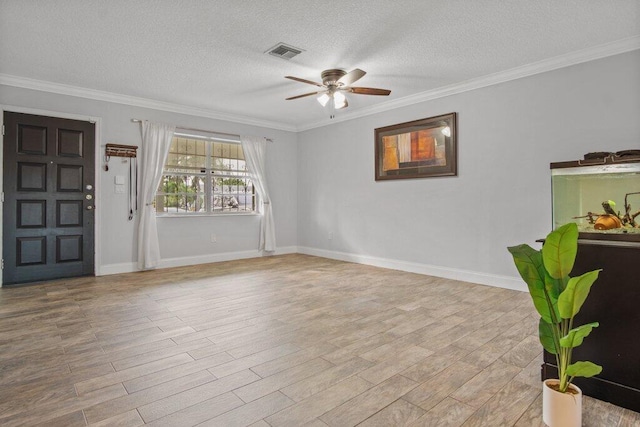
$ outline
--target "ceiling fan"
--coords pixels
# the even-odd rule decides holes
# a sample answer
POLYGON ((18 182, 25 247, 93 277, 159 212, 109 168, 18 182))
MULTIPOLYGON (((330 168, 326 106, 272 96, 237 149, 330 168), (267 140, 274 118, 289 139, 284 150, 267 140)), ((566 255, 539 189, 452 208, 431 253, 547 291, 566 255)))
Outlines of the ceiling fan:
POLYGON ((304 83, 316 86, 323 89, 317 91, 287 98, 285 100, 291 100, 314 95, 320 95, 317 99, 322 106, 326 106, 329 101, 333 100, 332 106, 336 109, 341 109, 348 106, 347 100, 343 92, 366 95, 375 95, 388 96, 392 91, 384 89, 361 87, 351 87, 352 84, 363 77, 367 73, 359 69, 355 69, 349 72, 339 69, 329 69, 321 72, 322 84, 296 77, 290 76, 285 76, 285 78, 304 83))

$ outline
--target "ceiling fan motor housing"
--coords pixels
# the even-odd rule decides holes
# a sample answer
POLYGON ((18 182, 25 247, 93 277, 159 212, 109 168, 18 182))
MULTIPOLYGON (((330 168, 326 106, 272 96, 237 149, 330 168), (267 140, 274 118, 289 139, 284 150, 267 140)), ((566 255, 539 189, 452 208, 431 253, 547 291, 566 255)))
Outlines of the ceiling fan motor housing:
POLYGON ((321 77, 324 85, 328 87, 335 86, 339 86, 338 81, 340 78, 347 74, 347 72, 343 70, 339 69, 329 69, 321 72, 321 77))

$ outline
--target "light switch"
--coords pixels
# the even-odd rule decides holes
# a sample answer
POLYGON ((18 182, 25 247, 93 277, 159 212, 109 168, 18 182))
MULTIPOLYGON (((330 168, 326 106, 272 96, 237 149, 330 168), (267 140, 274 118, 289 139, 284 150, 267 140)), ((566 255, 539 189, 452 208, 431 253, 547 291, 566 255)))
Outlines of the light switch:
POLYGON ((116 175, 115 178, 115 184, 118 185, 124 185, 125 183, 125 176, 120 175, 116 175))

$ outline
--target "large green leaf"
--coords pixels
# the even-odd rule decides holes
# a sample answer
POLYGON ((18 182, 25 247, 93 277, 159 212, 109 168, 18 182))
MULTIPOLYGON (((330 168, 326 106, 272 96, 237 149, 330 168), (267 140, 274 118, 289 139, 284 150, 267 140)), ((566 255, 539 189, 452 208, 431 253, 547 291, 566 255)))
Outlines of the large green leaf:
POLYGON ((545 271, 540 251, 535 250, 526 244, 507 248, 513 257, 516 267, 522 278, 528 286, 530 294, 536 309, 540 315, 546 322, 551 323, 552 319, 550 310, 555 310, 557 313, 557 301, 551 299, 551 308, 545 296, 545 271))
POLYGON ((570 278, 566 288, 558 297, 558 310, 561 317, 565 319, 569 319, 573 317, 578 313, 589 293, 592 285, 598 277, 600 270, 594 270, 577 277, 570 278))
POLYGON ((555 343, 553 338, 553 334, 552 330, 553 326, 552 324, 545 321, 541 317, 539 324, 539 338, 542 345, 544 349, 548 352, 552 354, 556 354, 558 353, 555 347, 555 343))
POLYGON ((557 298, 562 291, 562 280, 552 278, 549 274, 545 268, 545 288, 548 294, 552 300, 557 302, 557 298))
POLYGON ((589 335, 594 328, 599 326, 599 322, 593 322, 570 330, 568 334, 560 339, 560 345, 565 348, 574 348, 580 346, 582 343, 584 338, 589 335))
POLYGON ((562 281, 557 279, 553 279, 548 273, 545 268, 545 285, 546 295, 548 296, 555 314, 555 319, 560 322, 560 317, 557 305, 557 302, 559 295, 562 291, 562 281))
POLYGON ((551 232, 545 240, 542 250, 543 261, 546 269, 552 278, 557 279, 567 278, 573 267, 577 251, 578 230, 576 223, 568 223, 551 232))
POLYGON ((587 361, 580 361, 572 364, 567 367, 567 374, 572 377, 591 377, 600 374, 602 370, 602 367, 591 362, 587 361))

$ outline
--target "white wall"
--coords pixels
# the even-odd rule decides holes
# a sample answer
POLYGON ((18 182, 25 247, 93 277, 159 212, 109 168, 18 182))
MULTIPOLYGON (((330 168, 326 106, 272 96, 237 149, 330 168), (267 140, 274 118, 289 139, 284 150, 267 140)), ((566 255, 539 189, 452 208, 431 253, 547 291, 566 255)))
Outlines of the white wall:
MULTIPOLYGON (((169 123, 184 127, 190 127, 230 133, 265 136, 275 140, 267 146, 267 177, 271 192, 278 248, 283 252, 294 251, 297 240, 296 224, 297 214, 297 146, 295 133, 199 117, 185 115, 51 93, 0 85, 0 105, 18 107, 100 118, 101 135, 96 147, 102 154, 106 143, 140 145, 140 124, 131 122, 131 118, 136 118, 169 123)), ((235 216, 222 217, 180 218, 158 218, 160 247, 164 266, 189 264, 252 256, 257 256, 259 216, 235 216), (211 232, 217 234, 217 243, 210 243, 211 232)), ((97 232, 97 250, 99 257, 96 261, 100 273, 111 273, 135 270, 137 254, 135 239, 136 228, 135 221, 128 221, 128 198, 126 194, 114 194, 114 176, 119 175, 129 176, 128 162, 114 157, 109 163, 109 172, 101 170, 102 164, 97 164, 99 178, 96 199, 99 228, 97 232)))
MULTIPOLYGON (((275 139, 268 149, 268 177, 274 205, 278 247, 283 252, 299 250, 307 253, 524 290, 505 247, 545 236, 551 227, 550 162, 577 159, 587 152, 640 148, 640 50, 451 96, 302 132, 295 133, 0 85, 0 104, 101 118, 102 134, 98 149, 103 150, 104 143, 139 144, 139 125, 130 122, 133 117, 225 132, 261 135, 275 139), (456 111, 458 115, 459 177, 374 182, 374 128, 456 111)), ((259 216, 237 217, 165 218, 158 219, 161 250, 165 266, 221 260, 256 255, 259 216), (216 233, 218 242, 210 243, 210 233, 216 233)), ((128 165, 112 158, 109 172, 100 171, 97 204, 100 224, 97 262, 103 274, 135 269, 135 225, 127 220, 127 196, 113 193, 114 175, 128 175, 128 165)))
POLYGON ((580 159, 587 152, 640 148, 640 50, 492 86, 303 132, 298 135, 298 242, 299 250, 308 253, 489 284, 524 289, 505 247, 543 237, 551 230, 550 162, 580 159), (458 112, 458 176, 436 178, 374 182, 374 128, 449 113, 458 112))

